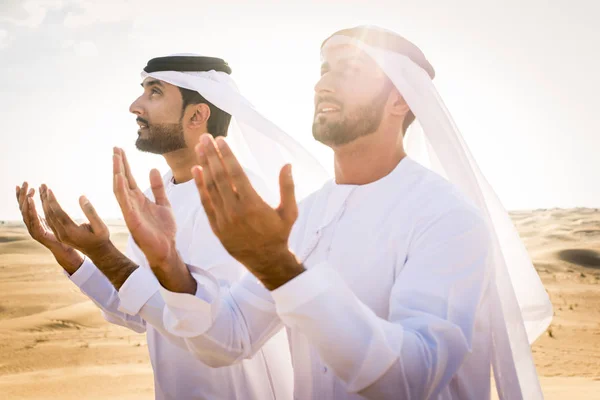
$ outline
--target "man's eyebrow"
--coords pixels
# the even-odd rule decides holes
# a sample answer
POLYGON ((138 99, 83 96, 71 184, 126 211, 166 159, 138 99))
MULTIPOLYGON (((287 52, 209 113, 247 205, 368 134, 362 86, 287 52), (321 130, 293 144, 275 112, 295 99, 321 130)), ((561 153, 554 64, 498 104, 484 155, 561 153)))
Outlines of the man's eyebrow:
POLYGON ((162 82, 160 80, 154 79, 156 80, 152 80, 141 83, 140 85, 144 88, 155 85, 163 87, 164 86, 162 82))
MULTIPOLYGON (((362 57, 352 56, 346 56, 348 57, 344 57, 337 60, 337 63, 341 66, 345 68, 349 65, 353 63, 363 64, 367 61, 362 57)), ((321 72, 327 71, 331 69, 331 66, 329 62, 323 62, 321 66, 321 72)))
POLYGON ((363 64, 367 61, 362 57, 358 56, 348 56, 340 59, 339 60, 340 63, 344 65, 347 65, 351 63, 356 63, 363 64))

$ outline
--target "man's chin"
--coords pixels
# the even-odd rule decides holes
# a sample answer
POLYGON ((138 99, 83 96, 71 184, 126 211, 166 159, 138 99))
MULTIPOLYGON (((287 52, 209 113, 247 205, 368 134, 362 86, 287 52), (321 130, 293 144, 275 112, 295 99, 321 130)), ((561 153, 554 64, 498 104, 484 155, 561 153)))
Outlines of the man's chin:
POLYGON ((160 155, 162 155, 166 153, 163 148, 160 147, 162 146, 157 146, 157 144, 147 139, 140 137, 137 138, 135 145, 138 150, 142 152, 160 155))
POLYGON ((139 151, 148 153, 157 154, 163 154, 161 153, 156 151, 156 149, 151 146, 147 141, 138 139, 135 144, 136 147, 139 151))
POLYGON ((340 142, 345 142, 344 134, 345 134, 341 126, 334 124, 323 124, 316 122, 313 126, 312 133, 313 131, 313 138, 319 142, 329 147, 336 146, 340 144, 340 142))
POLYGON ((162 144, 142 138, 137 138, 135 145, 139 151, 153 154, 162 155, 180 150, 187 148, 186 144, 176 143, 162 144))

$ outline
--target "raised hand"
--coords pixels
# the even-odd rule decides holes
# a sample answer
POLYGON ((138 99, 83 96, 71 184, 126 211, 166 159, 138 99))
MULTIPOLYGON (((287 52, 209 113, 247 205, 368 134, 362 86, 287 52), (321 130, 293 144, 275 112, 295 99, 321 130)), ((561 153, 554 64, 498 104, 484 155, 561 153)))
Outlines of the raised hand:
POLYGON ((216 141, 210 135, 206 134, 200 138, 200 143, 195 148, 199 165, 193 168, 192 172, 206 213, 213 231, 228 252, 246 267, 270 289, 276 288, 304 271, 288 247, 288 240, 292 227, 298 216, 298 210, 295 197, 293 179, 291 173, 291 165, 284 166, 280 172, 280 186, 281 204, 275 209, 268 205, 253 188, 246 174, 223 138, 219 137, 216 141))
POLYGON ((24 182, 22 186, 16 186, 16 195, 23 220, 31 237, 51 251, 57 261, 69 274, 73 274, 83 262, 83 256, 76 250, 72 247, 60 242, 51 229, 44 218, 38 215, 33 197, 35 193, 35 189, 31 188, 28 192, 28 183, 24 182))
POLYGON ((108 248, 111 246, 108 228, 98 215, 91 203, 83 195, 79 200, 80 205, 85 215, 88 219, 90 223, 76 224, 62 208, 58 202, 53 192, 45 185, 40 186, 40 195, 47 223, 58 240, 62 243, 78 250, 92 258, 97 257, 108 251, 108 248))
POLYGON ((43 185, 40 189, 40 195, 48 225, 58 240, 63 243, 77 249, 89 257, 100 271, 110 280, 114 287, 118 290, 132 273, 139 267, 129 259, 129 258, 118 250, 110 240, 110 234, 107 226, 98 215, 91 203, 83 195, 79 200, 80 205, 89 222, 90 223, 76 224, 61 207, 50 189, 43 185))
POLYGON ((150 182, 155 201, 150 201, 138 187, 132 174, 125 154, 122 149, 115 148, 113 158, 113 176, 114 192, 121 209, 128 228, 134 240, 147 257, 150 264, 158 265, 164 263, 175 249, 176 224, 173 212, 165 191, 164 185, 160 173, 154 168, 150 173, 150 182))
POLYGON ((166 194, 162 178, 158 170, 154 169, 150 172, 150 182, 155 201, 150 201, 138 187, 132 174, 124 150, 115 147, 113 157, 113 178, 114 192, 121 209, 128 228, 135 242, 145 255, 151 268, 158 279, 165 288, 173 291, 194 294, 196 290, 196 282, 192 277, 179 255, 176 248, 176 221, 169 201, 166 194))

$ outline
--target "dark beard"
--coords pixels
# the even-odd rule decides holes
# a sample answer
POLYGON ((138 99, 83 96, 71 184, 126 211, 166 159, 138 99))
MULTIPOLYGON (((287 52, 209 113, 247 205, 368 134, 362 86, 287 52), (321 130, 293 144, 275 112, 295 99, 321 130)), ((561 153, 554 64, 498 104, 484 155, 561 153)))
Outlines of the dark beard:
MULTIPOLYGON (((340 121, 325 122, 325 117, 315 120, 312 127, 313 137, 318 141, 330 147, 344 145, 364 136, 368 136, 376 131, 381 123, 383 115, 384 106, 390 92, 390 88, 386 86, 382 92, 366 105, 359 106, 352 116, 342 116, 340 121)), ((344 107, 338 112, 343 113, 344 107)))
POLYGON ((183 127, 181 123, 175 124, 153 124, 148 126, 148 136, 143 138, 139 136, 136 142, 136 148, 141 151, 162 155, 174 151, 187 148, 184 137, 183 127))

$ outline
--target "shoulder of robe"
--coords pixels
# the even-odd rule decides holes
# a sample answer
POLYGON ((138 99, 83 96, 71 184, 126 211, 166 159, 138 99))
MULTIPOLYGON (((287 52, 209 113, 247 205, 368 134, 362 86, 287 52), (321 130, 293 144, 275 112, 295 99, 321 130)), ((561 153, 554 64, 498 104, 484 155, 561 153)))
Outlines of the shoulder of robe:
POLYGON ((458 187, 439 175, 421 166, 420 166, 419 176, 411 192, 413 196, 413 204, 418 205, 415 211, 421 221, 426 220, 438 219, 446 215, 452 215, 459 219, 461 215, 465 218, 472 219, 472 223, 484 221, 484 214, 458 187))
POLYGON ((324 183, 322 187, 300 200, 298 201, 298 205, 299 215, 306 214, 310 213, 312 207, 323 201, 327 201, 329 191, 330 191, 333 185, 333 180, 329 180, 324 183))

